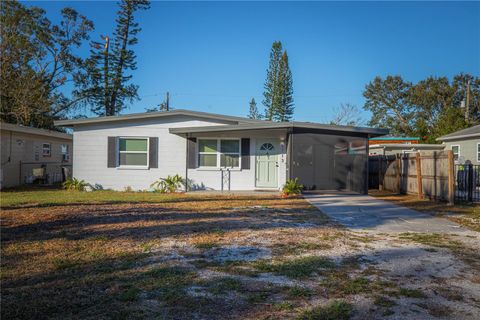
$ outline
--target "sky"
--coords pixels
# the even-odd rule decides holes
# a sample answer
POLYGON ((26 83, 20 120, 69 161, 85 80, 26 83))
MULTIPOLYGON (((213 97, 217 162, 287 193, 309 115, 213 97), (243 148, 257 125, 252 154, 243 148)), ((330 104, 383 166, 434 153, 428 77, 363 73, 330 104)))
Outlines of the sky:
MULTIPOLYGON (((133 47, 137 55, 137 69, 133 73, 133 82, 138 85, 140 99, 122 113, 141 112, 162 102, 166 92, 170 92, 170 105, 175 108, 244 116, 248 115, 249 101, 253 97, 262 111, 263 88, 272 41, 281 41, 288 54, 293 77, 295 110, 294 121, 330 122, 341 103, 350 103, 362 108, 364 103, 362 93, 365 87, 375 76, 400 75, 406 80, 416 82, 429 76, 446 76, 450 78, 461 72, 480 75, 480 2, 166 2, 154 1, 148 11, 137 12, 136 19, 142 28, 138 36, 139 43, 133 47)), ((71 6, 94 22, 95 30, 91 35, 91 40, 99 40, 100 35, 112 35, 117 5, 114 1, 32 1, 24 3, 44 8, 52 22, 58 21, 61 8, 71 6)), ((77 52, 84 57, 88 54, 88 44, 77 52)), ((369 113, 362 110, 362 117, 369 119, 369 113)))

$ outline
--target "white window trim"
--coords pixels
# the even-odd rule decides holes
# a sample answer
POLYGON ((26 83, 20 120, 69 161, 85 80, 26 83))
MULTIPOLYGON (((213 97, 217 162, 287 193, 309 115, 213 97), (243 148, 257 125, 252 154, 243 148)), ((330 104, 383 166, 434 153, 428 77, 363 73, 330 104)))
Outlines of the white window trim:
MULTIPOLYGON (((451 149, 453 153, 453 147, 458 147, 458 155, 457 159, 460 158, 461 154, 461 149, 460 145, 451 145, 450 147, 450 151, 451 149)), ((454 156, 455 158, 455 153, 454 156)))
POLYGON ((42 145, 42 156, 45 157, 51 157, 52 153, 51 150, 52 152, 52 147, 51 143, 45 142, 43 142, 42 145), (45 149, 45 145, 48 145, 48 149, 45 149), (45 153, 45 150, 48 150, 48 154, 45 153))
POLYGON ((118 154, 117 161, 117 169, 149 169, 149 156, 150 152, 149 148, 150 144, 149 137, 135 136, 120 136, 122 137, 118 137, 117 154, 118 154), (120 165, 120 154, 122 153, 138 153, 142 154, 146 153, 147 157, 147 164, 146 166, 142 165, 120 165), (147 140, 147 150, 145 151, 120 151, 120 140, 122 139, 132 139, 143 140, 147 140))
POLYGON ((211 170, 229 169, 234 171, 241 170, 242 165, 241 162, 242 161, 241 138, 237 138, 231 137, 233 138, 221 137, 197 137, 197 146, 196 150, 197 160, 197 169, 206 171, 211 170), (239 152, 237 153, 228 152, 224 153, 221 152, 221 140, 235 140, 239 142, 239 152), (238 167, 231 167, 221 166, 221 154, 230 155, 239 155, 239 163, 238 167), (200 152, 199 149, 200 144, 200 140, 217 140, 217 152, 200 152), (200 166, 200 154, 216 154, 216 166, 200 166))
POLYGON ((480 143, 477 143, 477 162, 479 162, 480 164, 480 153, 479 149, 480 143))

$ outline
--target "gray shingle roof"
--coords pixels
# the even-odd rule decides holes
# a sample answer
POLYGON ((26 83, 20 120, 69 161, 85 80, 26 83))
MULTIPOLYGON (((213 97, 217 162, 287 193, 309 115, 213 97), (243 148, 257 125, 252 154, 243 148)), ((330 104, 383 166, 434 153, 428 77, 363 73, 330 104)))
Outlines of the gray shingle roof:
POLYGON ((476 125, 469 128, 463 129, 437 138, 438 141, 443 141, 454 140, 463 138, 467 138, 480 137, 480 125, 476 125))

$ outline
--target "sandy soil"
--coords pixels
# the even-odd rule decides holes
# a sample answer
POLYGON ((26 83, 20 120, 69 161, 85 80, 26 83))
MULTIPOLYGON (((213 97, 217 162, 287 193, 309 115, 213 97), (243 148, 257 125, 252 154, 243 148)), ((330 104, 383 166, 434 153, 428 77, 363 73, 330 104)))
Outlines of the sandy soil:
POLYGON ((310 310, 316 310, 325 316, 336 314, 338 319, 478 319, 480 315, 480 234, 456 235, 412 234, 349 231, 334 223, 302 199, 258 198, 247 197, 232 200, 184 201, 178 203, 139 205, 97 205, 7 210, 2 212, 2 318, 47 318, 59 319, 80 318, 255 319, 303 319, 310 310), (335 301, 342 301, 349 307, 344 310, 321 309, 335 301))

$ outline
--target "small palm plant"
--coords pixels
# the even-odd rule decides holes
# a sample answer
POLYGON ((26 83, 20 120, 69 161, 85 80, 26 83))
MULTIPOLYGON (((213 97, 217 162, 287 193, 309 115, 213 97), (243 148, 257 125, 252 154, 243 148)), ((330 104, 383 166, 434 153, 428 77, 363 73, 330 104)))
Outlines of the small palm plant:
POLYGON ((80 180, 76 178, 67 178, 65 182, 63 182, 63 188, 70 191, 85 191, 85 190, 88 185, 84 180, 80 180))
POLYGON ((161 178, 150 185, 150 187, 161 193, 173 193, 179 190, 184 184, 184 179, 180 176, 177 174, 173 176, 170 176, 170 175, 165 178, 161 178))
POLYGON ((283 187, 282 191, 282 195, 285 196, 296 195, 301 194, 302 190, 304 187, 303 185, 298 183, 298 178, 294 178, 296 179, 291 179, 287 180, 283 187))

